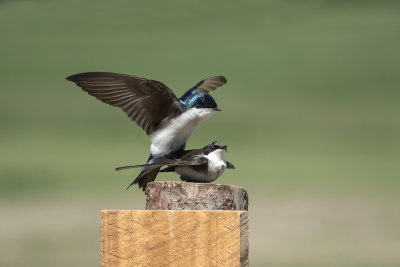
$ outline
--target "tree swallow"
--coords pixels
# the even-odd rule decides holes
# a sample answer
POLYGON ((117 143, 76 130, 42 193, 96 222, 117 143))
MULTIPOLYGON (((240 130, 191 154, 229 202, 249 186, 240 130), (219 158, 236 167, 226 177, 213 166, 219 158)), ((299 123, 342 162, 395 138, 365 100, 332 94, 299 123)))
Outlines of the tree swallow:
MULTIPOLYGON (((230 169, 234 169, 234 165, 225 160, 225 154, 227 150, 227 146, 216 141, 200 149, 188 150, 179 152, 179 157, 173 158, 178 154, 170 154, 165 157, 158 158, 152 163, 145 164, 141 165, 127 166, 116 168, 116 170, 120 170, 132 168, 141 168, 146 167, 149 172, 156 170, 158 172, 175 172, 180 174, 180 179, 184 181, 191 182, 208 183, 213 181, 220 177, 226 168, 230 169), (164 166, 168 166, 161 170, 159 169, 164 166)), ((134 184, 138 183, 144 190, 148 181, 141 179, 142 172, 128 187, 128 188, 134 184)))
MULTIPOLYGON (((148 162, 150 165, 156 159, 180 150, 184 150, 187 140, 200 122, 212 116, 215 111, 220 111, 214 99, 208 93, 225 84, 227 81, 225 77, 221 76, 212 77, 199 82, 185 93, 179 100, 172 91, 167 86, 160 82, 143 78, 122 74, 103 72, 89 72, 73 75, 66 78, 66 79, 75 83, 89 94, 106 103, 120 108, 127 114, 130 119, 138 124, 148 135, 152 134, 151 140, 150 155, 148 162)), ((147 183, 154 180, 158 172, 159 168, 148 170, 144 167, 142 179, 147 183)))

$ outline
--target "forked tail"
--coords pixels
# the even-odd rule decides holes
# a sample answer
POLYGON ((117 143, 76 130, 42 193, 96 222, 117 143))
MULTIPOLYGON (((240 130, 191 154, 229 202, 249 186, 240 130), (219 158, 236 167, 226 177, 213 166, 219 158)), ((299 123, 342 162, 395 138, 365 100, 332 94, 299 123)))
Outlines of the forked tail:
POLYGON ((141 187, 144 192, 146 187, 147 183, 152 182, 156 179, 158 173, 161 167, 146 167, 138 176, 126 189, 126 190, 130 188, 132 185, 137 184, 138 184, 140 189, 141 187))

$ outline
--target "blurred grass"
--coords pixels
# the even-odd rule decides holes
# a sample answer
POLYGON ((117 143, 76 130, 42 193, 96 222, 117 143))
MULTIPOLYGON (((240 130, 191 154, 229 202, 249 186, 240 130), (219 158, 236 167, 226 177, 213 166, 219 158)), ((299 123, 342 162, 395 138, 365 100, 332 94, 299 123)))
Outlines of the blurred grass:
MULTIPOLYGON (((201 125, 189 141, 188 148, 201 147, 217 139, 229 146, 227 157, 237 168, 224 174, 217 183, 237 184, 247 188, 254 199, 254 220, 269 211, 263 208, 263 197, 272 201, 281 197, 291 200, 310 195, 315 202, 323 201, 325 195, 362 197, 366 200, 372 197, 383 197, 382 206, 389 205, 399 194, 400 126, 399 86, 400 55, 399 51, 400 5, 395 1, 255 1, 233 3, 226 1, 174 1, 151 3, 139 1, 20 1, 0 1, 0 118, 2 125, 0 133, 0 194, 5 203, 14 203, 21 209, 34 197, 41 207, 48 202, 77 204, 72 199, 94 199, 98 202, 95 206, 82 203, 83 207, 100 209, 111 203, 121 203, 142 198, 140 190, 122 191, 138 173, 131 171, 114 173, 115 166, 143 162, 147 159, 150 139, 118 109, 104 105, 64 79, 67 75, 87 71, 108 71, 132 74, 162 81, 180 95, 201 79, 215 75, 225 75, 228 79, 227 85, 212 93, 223 111, 201 125)), ((269 262, 259 252, 253 256, 261 266, 267 263, 273 266, 344 266, 339 262, 312 263, 310 254, 301 260, 290 254, 287 262, 269 262)), ((347 266, 367 266, 365 259, 346 256, 347 266)), ((32 249, 36 241, 27 234, 26 250, 32 249)), ((257 243, 256 237, 267 233, 261 226, 253 236, 253 243, 257 243)), ((13 241, 16 247, 26 239, 21 227, 21 236, 13 241)), ((399 258, 383 261, 389 266, 400 262, 399 258)), ((142 202, 133 202, 127 208, 142 208, 142 202)), ((177 179, 172 175, 161 174, 158 179, 177 179)), ((57 240, 43 239, 46 248, 57 240)), ((92 262, 93 247, 84 262, 92 262)), ((24 263, 24 259, 6 262, 10 264, 24 263)), ((374 262, 386 259, 383 255, 374 262)), ((75 243, 82 236, 76 235, 75 243)), ((262 251, 262 246, 253 250, 262 251)))

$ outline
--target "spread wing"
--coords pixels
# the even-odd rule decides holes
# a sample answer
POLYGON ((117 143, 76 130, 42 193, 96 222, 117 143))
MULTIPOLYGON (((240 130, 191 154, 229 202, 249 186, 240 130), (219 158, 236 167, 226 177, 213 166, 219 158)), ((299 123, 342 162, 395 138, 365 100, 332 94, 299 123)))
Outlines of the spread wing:
POLYGON ((73 75, 66 78, 66 79, 75 83, 89 94, 106 103, 120 108, 125 112, 130 119, 138 124, 148 135, 157 130, 161 123, 169 120, 181 114, 184 110, 182 105, 171 90, 165 85, 160 82, 143 78, 122 74, 103 72, 89 72, 73 75))
POLYGON ((215 90, 216 88, 221 86, 227 83, 227 81, 225 77, 223 76, 216 76, 214 77, 208 78, 197 83, 192 89, 194 89, 195 93, 208 93, 211 91, 215 90))
POLYGON ((193 87, 186 92, 180 99, 180 100, 185 101, 188 96, 192 94, 201 93, 208 93, 223 85, 227 83, 226 77, 222 76, 216 76, 214 77, 208 78, 203 80, 199 82, 193 87))

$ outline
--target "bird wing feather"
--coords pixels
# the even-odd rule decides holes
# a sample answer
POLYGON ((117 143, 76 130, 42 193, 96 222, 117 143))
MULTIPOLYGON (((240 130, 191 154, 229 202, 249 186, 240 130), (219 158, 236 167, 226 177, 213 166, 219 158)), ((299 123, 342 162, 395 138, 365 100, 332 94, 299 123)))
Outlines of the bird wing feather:
POLYGON ((88 72, 74 75, 67 77, 66 79, 75 83, 89 94, 107 104, 121 108, 131 120, 137 123, 148 135, 157 130, 162 123, 174 118, 183 112, 184 108, 175 95, 167 86, 160 82, 143 78, 123 74, 104 72, 88 72))
POLYGON ((201 155, 199 155, 199 150, 195 149, 197 150, 189 150, 180 158, 172 159, 167 157, 163 157, 155 159, 155 162, 151 163, 135 165, 131 165, 127 166, 119 167, 115 169, 116 171, 134 168, 153 167, 172 166, 170 167, 181 166, 187 166, 200 165, 204 164, 208 162, 208 159, 201 155))
POLYGON ((211 77, 203 80, 199 82, 193 87, 186 92, 185 93, 180 99, 181 101, 185 102, 189 95, 200 93, 208 93, 223 85, 227 83, 227 79, 223 76, 214 76, 216 77, 211 77))
POLYGON ((195 91, 197 93, 208 93, 223 85, 227 83, 227 81, 225 77, 223 76, 217 76, 213 77, 205 79, 197 84, 195 87, 197 87, 195 91))

